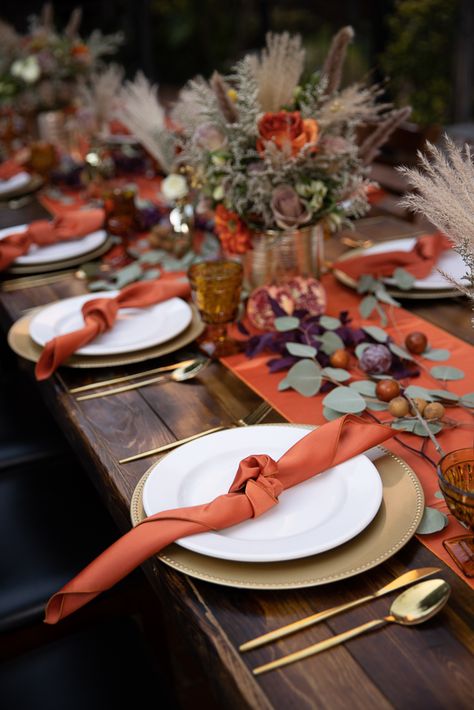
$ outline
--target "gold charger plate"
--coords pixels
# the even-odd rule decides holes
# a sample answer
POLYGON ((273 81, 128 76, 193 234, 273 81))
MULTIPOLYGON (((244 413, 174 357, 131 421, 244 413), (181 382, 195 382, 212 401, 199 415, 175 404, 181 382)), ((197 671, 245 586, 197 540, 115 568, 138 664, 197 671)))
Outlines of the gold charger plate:
MULTIPOLYGON (((378 458, 373 461, 380 474, 383 486, 383 497, 380 509, 373 521, 364 531, 350 541, 330 551, 309 557, 279 563, 248 563, 228 561, 201 555, 172 544, 157 557, 170 567, 196 578, 225 586, 249 589, 292 589, 316 586, 348 578, 373 568, 392 556, 406 544, 415 533, 424 511, 424 494, 420 483, 413 471, 404 461, 382 447, 377 447, 378 458)), ((133 494, 131 505, 131 519, 134 526, 146 517, 142 503, 143 487, 153 465, 140 480, 133 494)))
POLYGON ((15 189, 9 190, 11 191, 1 193, 0 198, 0 204, 4 202, 21 197, 32 194, 38 190, 44 185, 44 179, 40 175, 34 174, 30 176, 30 181, 22 186, 15 189))
POLYGON ((82 265, 83 264, 101 256, 109 250, 113 243, 112 237, 109 235, 101 246, 90 252, 69 259, 39 264, 13 266, 8 269, 7 274, 25 275, 47 273, 82 265))
MULTIPOLYGON (((459 297, 460 293, 455 289, 441 289, 425 290, 421 289, 407 290, 403 290, 387 286, 387 290, 393 297, 401 299, 420 300, 426 300, 450 298, 459 297)), ((336 279, 348 287, 355 289, 357 288, 357 282, 345 273, 335 268, 332 272, 336 279)), ((349 260, 354 257, 363 254, 366 250, 360 248, 356 248, 341 255, 337 260, 342 261, 349 260)))
MULTIPOLYGON (((192 311, 191 323, 184 331, 174 338, 159 345, 138 351, 114 355, 89 357, 76 355, 71 357, 63 366, 88 369, 94 368, 120 366, 144 361, 165 355, 175 351, 193 342, 204 331, 204 325, 195 306, 190 304, 192 311)), ((15 322, 10 329, 7 337, 9 346, 15 353, 32 362, 38 361, 42 351, 42 347, 35 343, 29 335, 29 325, 32 318, 40 309, 35 309, 15 322)))

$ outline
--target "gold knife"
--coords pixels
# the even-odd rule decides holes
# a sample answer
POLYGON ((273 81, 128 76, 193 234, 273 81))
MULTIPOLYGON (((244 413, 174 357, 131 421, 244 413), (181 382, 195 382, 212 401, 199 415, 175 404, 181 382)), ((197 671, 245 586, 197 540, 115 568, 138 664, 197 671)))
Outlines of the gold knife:
POLYGON ((403 574, 371 595, 368 595, 351 602, 346 603, 306 617, 255 638, 246 642, 239 646, 239 650, 242 652, 257 648, 265 644, 276 640, 332 617, 339 613, 345 611, 394 591, 433 574, 441 571, 441 568, 428 567, 409 571, 403 574))

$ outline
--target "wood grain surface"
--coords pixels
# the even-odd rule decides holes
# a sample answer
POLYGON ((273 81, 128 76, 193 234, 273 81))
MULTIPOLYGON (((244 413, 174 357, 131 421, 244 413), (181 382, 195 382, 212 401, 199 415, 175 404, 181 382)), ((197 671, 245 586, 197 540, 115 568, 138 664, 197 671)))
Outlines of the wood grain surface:
MULTIPOLYGON (((179 664, 179 647, 184 647, 196 657, 209 694, 209 708, 307 709, 384 708, 470 708, 474 706, 473 672, 472 593, 462 580, 414 539, 403 550, 379 567, 346 581, 299 591, 250 591, 226 588, 188 578, 152 558, 144 567, 150 583, 167 611, 167 624, 171 630, 170 653, 181 677, 186 678, 187 666, 179 664), (439 566, 453 590, 448 606, 435 618, 418 628, 404 628, 393 625, 317 656, 254 679, 250 670, 255 666, 366 621, 387 614, 392 597, 385 597, 266 647, 241 655, 237 647, 245 640, 319 610, 371 593, 405 570, 422 566, 439 566)), ((154 362, 106 372, 62 369, 58 375, 39 385, 33 381, 31 363, 21 363, 26 376, 31 376, 31 385, 39 387, 48 406, 71 443, 122 531, 129 529, 129 502, 135 485, 156 457, 121 466, 118 460, 137 451, 151 448, 243 416, 260 401, 257 396, 221 364, 213 363, 197 379, 183 385, 169 382, 107 398, 78 403, 67 391, 69 387, 156 366, 154 362)), ((73 276, 54 284, 0 294, 0 319, 4 330, 28 309, 85 291, 83 282, 73 276)), ((410 310, 472 343, 471 312, 462 298, 447 301, 411 302, 410 310)), ((393 218, 379 217, 358 222, 357 233, 378 239, 413 234, 417 227, 393 218)), ((45 214, 36 202, 21 210, 0 210, 0 226, 18 224, 45 214)), ((161 365, 180 359, 195 351, 192 347, 159 360, 161 365)), ((327 244, 327 257, 333 259, 343 249, 336 240, 327 244)), ((282 421, 278 414, 272 412, 266 421, 282 421)))

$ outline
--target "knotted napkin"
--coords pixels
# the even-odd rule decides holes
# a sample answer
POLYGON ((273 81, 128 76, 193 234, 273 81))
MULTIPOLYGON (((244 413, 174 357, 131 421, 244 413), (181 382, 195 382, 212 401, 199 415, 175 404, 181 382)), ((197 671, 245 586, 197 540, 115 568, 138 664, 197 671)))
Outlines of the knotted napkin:
POLYGON ((418 238, 413 248, 409 251, 393 251, 376 254, 361 255, 350 259, 338 261, 333 268, 343 272, 356 281, 362 274, 370 274, 376 277, 391 277, 396 268, 403 268, 419 280, 428 276, 437 262, 441 253, 452 246, 448 238, 440 231, 433 234, 427 234, 418 238))
POLYGON ((82 307, 82 313, 84 320, 84 326, 77 330, 54 338, 45 345, 35 369, 36 380, 44 380, 51 376, 60 365, 71 356, 74 352, 93 340, 99 335, 112 328, 116 320, 120 308, 137 308, 146 307, 176 297, 186 298, 190 292, 189 282, 175 279, 136 283, 126 287, 116 297, 108 298, 104 297, 87 301, 82 307))
POLYGON ((30 223, 25 231, 11 234, 0 241, 0 270, 7 268, 15 259, 27 253, 33 244, 43 247, 62 241, 75 240, 100 229, 104 225, 105 212, 101 209, 84 210, 70 211, 52 220, 38 220, 30 223))
POLYGON ((177 539, 194 534, 223 529, 261 515, 276 505, 281 492, 379 444, 393 436, 395 431, 378 423, 368 422, 349 414, 313 430, 294 445, 277 461, 264 454, 250 455, 241 461, 229 492, 216 498, 207 504, 169 510, 148 517, 106 550, 49 600, 46 610, 46 623, 53 624, 72 613, 115 584, 147 559, 177 539))
POLYGON ((17 163, 14 159, 10 159, 5 161, 0 164, 0 180, 5 181, 10 179, 19 173, 24 172, 24 168, 17 163))

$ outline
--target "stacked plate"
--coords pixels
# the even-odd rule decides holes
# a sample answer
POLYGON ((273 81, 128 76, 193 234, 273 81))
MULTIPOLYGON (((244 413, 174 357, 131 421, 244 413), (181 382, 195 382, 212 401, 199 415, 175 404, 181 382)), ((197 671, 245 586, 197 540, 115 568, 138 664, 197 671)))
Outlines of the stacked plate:
MULTIPOLYGON (((467 268, 465 263, 455 250, 449 249, 442 253, 436 266, 428 276, 423 279, 416 280, 410 290, 401 290, 397 288, 393 279, 389 278, 385 279, 389 292, 393 295, 400 298, 421 299, 428 299, 447 298, 459 296, 459 291, 453 288, 453 284, 442 275, 441 271, 449 275, 458 283, 464 283, 467 268)), ((416 237, 411 237, 396 240, 386 241, 366 249, 355 249, 340 256, 339 261, 349 260, 357 256, 367 256, 375 254, 381 254, 393 251, 410 251, 416 245, 416 237)), ((334 274, 339 281, 351 287, 356 288, 356 281, 340 270, 335 269, 334 274)))
MULTIPOLYGON (((415 532, 423 511, 423 493, 417 478, 408 466, 384 450, 376 449, 369 456, 360 455, 282 493, 278 505, 260 517, 223 530, 195 535, 179 540, 159 556, 164 562, 194 577, 226 585, 247 588, 292 588, 316 585, 345 578, 375 566, 395 553, 415 532)), ((213 434, 180 447, 151 467, 136 489, 132 503, 132 521, 136 524, 145 517, 165 510, 202 504, 228 491, 240 460, 252 453, 266 453, 276 460, 307 433, 310 427, 293 425, 260 425, 231 429, 213 434)))
POLYGON ((27 195, 37 191, 43 184, 43 179, 38 175, 30 175, 27 171, 21 172, 6 180, 0 180, 0 201, 6 201, 27 195))
MULTIPOLYGON (((98 257, 109 249, 111 242, 105 230, 98 230, 79 239, 60 242, 42 247, 33 245, 27 253, 17 258, 9 269, 10 273, 20 274, 41 273, 53 271, 64 268, 76 266, 98 257)), ((0 240, 4 239, 13 233, 21 233, 27 229, 27 225, 21 225, 0 230, 0 240)))
MULTIPOLYGON (((121 309, 113 328, 79 350, 66 364, 73 367, 83 368, 112 366, 139 362, 172 352, 188 344, 201 334, 203 325, 195 308, 179 298, 172 298, 166 301, 144 308, 129 308, 121 309)), ((84 323, 81 310, 86 301, 99 298, 111 298, 119 294, 117 290, 78 296, 56 302, 22 318, 13 325, 8 336, 9 344, 15 352, 32 361, 37 361, 45 344, 54 337, 66 334, 82 327, 84 323)))

